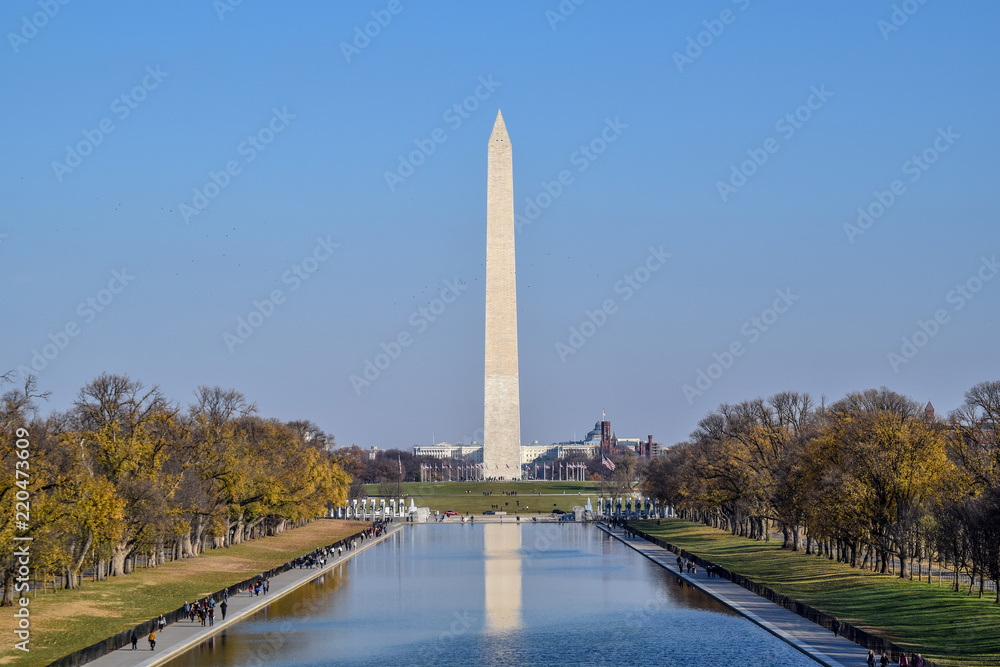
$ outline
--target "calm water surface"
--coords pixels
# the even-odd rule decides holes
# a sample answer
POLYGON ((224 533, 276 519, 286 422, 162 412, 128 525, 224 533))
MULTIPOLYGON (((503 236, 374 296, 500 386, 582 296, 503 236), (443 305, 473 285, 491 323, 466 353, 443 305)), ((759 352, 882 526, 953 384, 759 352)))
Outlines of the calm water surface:
POLYGON ((364 665, 387 667, 402 665, 691 665, 739 664, 762 665, 816 665, 812 660, 690 586, 592 526, 576 524, 428 525, 409 526, 325 575, 167 664, 171 667, 222 665, 364 665))

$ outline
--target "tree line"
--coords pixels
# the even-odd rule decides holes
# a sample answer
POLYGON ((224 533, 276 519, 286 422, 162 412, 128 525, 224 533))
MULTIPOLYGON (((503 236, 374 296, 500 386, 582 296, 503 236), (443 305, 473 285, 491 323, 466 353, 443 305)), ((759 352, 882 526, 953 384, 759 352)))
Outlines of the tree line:
MULTIPOLYGON (((148 568, 176 558, 195 557, 206 548, 223 548, 306 522, 325 512, 329 504, 343 504, 350 481, 331 449, 332 440, 309 421, 283 422, 258 416, 256 406, 237 390, 202 386, 195 391, 195 400, 185 410, 169 402, 159 389, 121 375, 103 374, 81 388, 70 410, 39 416, 38 401, 47 397, 32 376, 0 397, 0 459, 0 501, 6 509, 0 515, 0 563, 3 569, 3 604, 12 603, 15 565, 12 555, 14 535, 30 535, 33 573, 49 577, 60 576, 65 587, 79 588, 83 571, 91 567, 96 579, 129 574, 140 558, 148 568), (26 434, 30 480, 15 475, 18 430, 26 434), (26 528, 15 522, 14 499, 24 489, 30 494, 30 519, 26 528)), ((9 373, 0 380, 12 383, 9 373)))
POLYGON ((954 572, 953 589, 958 590, 960 573, 970 576, 969 595, 978 579, 981 597, 985 580, 1000 581, 1000 382, 983 382, 967 390, 962 405, 942 420, 909 398, 884 388, 851 393, 831 405, 816 405, 807 393, 786 392, 733 405, 723 404, 702 419, 690 437, 644 467, 642 486, 647 495, 674 506, 681 516, 748 537, 768 540, 773 529, 781 532, 785 548, 814 553, 885 573, 898 566, 898 577, 923 577, 923 563, 954 572))

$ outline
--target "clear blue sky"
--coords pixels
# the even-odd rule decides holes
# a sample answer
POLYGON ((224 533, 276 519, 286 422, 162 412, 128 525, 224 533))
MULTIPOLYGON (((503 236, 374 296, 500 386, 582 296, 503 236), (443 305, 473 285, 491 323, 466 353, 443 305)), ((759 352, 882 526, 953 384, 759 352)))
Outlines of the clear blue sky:
POLYGON ((81 386, 106 370, 160 385, 170 398, 186 406, 198 384, 235 387, 257 402, 263 415, 314 420, 342 443, 389 448, 468 439, 482 426, 485 241, 486 145, 498 107, 502 108, 513 146, 517 214, 565 169, 567 185, 517 237, 522 440, 549 442, 583 436, 605 408, 618 435, 681 441, 714 406, 791 389, 834 400, 849 391, 884 385, 947 411, 977 382, 1000 379, 1000 276, 981 260, 998 254, 998 24, 1000 5, 983 1, 904 3, 914 14, 893 16, 893 2, 585 2, 561 22, 558 2, 244 2, 225 12, 225 1, 54 3, 14 0, 0 6, 4 122, 0 176, 0 275, 4 285, 0 370, 25 367, 50 344, 39 384, 53 393, 46 409, 66 409, 81 386), (611 314, 583 340, 570 335, 610 299, 611 314), (435 147, 411 173, 399 163, 420 145, 435 147), (859 206, 877 211, 893 197, 882 216, 854 232, 859 206), (357 386, 368 359, 386 366, 369 386, 357 386), (376 356, 401 334, 411 343, 393 359, 376 356), (726 369, 709 365, 733 346, 742 352, 726 369), (748 164, 745 183, 730 172, 755 155, 762 165, 748 164), (237 329, 241 316, 259 324, 245 340, 237 329), (628 298, 624 276, 648 280, 628 298), (671 256, 645 268, 651 247, 671 256), (907 163, 927 150, 934 164, 907 163), (278 289, 280 304, 263 304, 278 289))

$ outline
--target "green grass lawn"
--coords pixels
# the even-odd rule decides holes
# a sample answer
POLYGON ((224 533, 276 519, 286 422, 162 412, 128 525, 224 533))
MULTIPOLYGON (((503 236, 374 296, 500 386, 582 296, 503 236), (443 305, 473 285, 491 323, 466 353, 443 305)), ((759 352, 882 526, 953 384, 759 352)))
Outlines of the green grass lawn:
POLYGON ((906 647, 910 647, 937 662, 949 665, 1000 665, 1000 605, 995 604, 993 595, 980 599, 953 592, 944 584, 911 581, 858 569, 823 558, 781 549, 780 542, 765 543, 733 536, 726 532, 680 520, 663 520, 659 526, 655 521, 635 522, 637 527, 663 540, 769 587, 776 591, 906 647))
POLYGON ((99 582, 83 581, 81 589, 38 594, 31 602, 31 651, 27 654, 13 648, 14 626, 12 613, 0 613, 0 634, 10 640, 0 650, 0 663, 22 666, 46 665, 59 658, 182 605, 266 571, 317 548, 333 543, 370 525, 359 522, 318 520, 273 537, 263 538, 225 549, 209 550, 199 557, 176 561, 151 569, 142 569, 132 574, 99 582))
MULTIPOLYGON (((481 515, 483 511, 493 509, 492 505, 499 505, 501 510, 513 515, 516 511, 523 514, 549 514, 554 508, 569 512, 574 505, 585 506, 588 496, 596 505, 600 482, 547 482, 432 482, 426 483, 410 482, 402 484, 402 496, 406 498, 407 507, 411 497, 418 507, 429 507, 432 512, 450 510, 465 514, 481 515), (516 491, 518 496, 504 496, 503 491, 516 491), (493 496, 483 496, 484 492, 493 492, 493 496)), ((380 485, 369 485, 365 488, 370 496, 377 497, 380 485)))

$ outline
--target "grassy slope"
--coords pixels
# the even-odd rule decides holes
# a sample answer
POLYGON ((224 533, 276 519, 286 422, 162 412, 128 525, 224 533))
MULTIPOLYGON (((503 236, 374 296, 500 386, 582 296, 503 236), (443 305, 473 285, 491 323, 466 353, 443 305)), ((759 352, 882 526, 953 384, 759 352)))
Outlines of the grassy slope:
MULTIPOLYGON (((319 520, 276 536, 256 540, 226 549, 210 550, 197 559, 186 559, 99 582, 84 581, 80 590, 41 594, 31 601, 31 651, 27 654, 12 648, 13 638, 0 648, 0 664, 45 665, 58 658, 167 611, 248 578, 254 574, 276 567, 298 556, 348 536, 368 525, 360 522, 319 520)), ((14 638, 13 614, 2 613, 0 617, 0 636, 14 638)))
POLYGON ((637 522, 636 526, 672 545, 678 546, 791 597, 905 646, 912 647, 936 661, 950 665, 1000 665, 1000 607, 989 598, 979 599, 926 582, 920 583, 860 570, 823 558, 781 549, 780 542, 765 543, 732 536, 725 532, 679 520, 664 520, 660 526, 653 522, 637 522))
MULTIPOLYGON (((600 484, 592 482, 450 482, 427 483, 409 482, 400 485, 408 506, 411 497, 419 507, 428 507, 433 511, 451 510, 464 514, 478 514, 496 504, 511 514, 518 508, 522 513, 535 514, 546 514, 557 508, 569 512, 574 505, 585 505, 588 497, 596 504, 600 484), (502 491, 517 491, 518 495, 514 497, 504 496, 502 491), (493 496, 483 496, 483 492, 493 492, 493 496)), ((374 497, 378 494, 378 485, 367 485, 367 492, 374 497)))

